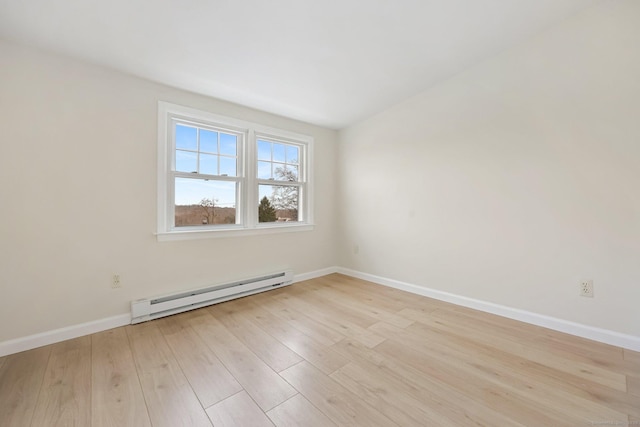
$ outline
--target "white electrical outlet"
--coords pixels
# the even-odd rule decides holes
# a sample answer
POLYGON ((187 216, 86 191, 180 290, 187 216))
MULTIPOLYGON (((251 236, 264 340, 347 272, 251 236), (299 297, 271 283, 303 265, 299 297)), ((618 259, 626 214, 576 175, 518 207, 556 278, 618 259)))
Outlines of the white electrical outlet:
POLYGON ((121 282, 120 275, 116 274, 115 273, 112 277, 112 281, 111 286, 113 288, 120 288, 121 286, 121 282))
POLYGON ((593 280, 582 280, 580 284, 580 296, 589 297, 594 297, 594 287, 593 280))

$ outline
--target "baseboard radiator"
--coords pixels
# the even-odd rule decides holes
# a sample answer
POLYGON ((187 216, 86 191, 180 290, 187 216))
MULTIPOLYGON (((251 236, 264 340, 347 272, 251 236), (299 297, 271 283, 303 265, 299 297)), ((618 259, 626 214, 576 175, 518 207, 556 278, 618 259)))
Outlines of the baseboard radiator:
POLYGON ((152 298, 135 300, 131 304, 131 311, 132 319, 131 324, 135 324, 195 309, 257 293, 289 285, 293 282, 293 270, 287 270, 281 272, 220 285, 152 298))

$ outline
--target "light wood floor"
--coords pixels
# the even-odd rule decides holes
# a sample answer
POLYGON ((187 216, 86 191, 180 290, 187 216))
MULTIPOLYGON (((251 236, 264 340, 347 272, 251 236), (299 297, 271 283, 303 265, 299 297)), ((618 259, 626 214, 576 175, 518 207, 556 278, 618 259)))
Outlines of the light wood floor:
POLYGON ((143 324, 124 327, 0 358, 0 426, 236 426, 325 426, 342 425, 379 426, 539 426, 640 425, 640 354, 398 291, 339 275, 332 275, 277 290, 143 324))

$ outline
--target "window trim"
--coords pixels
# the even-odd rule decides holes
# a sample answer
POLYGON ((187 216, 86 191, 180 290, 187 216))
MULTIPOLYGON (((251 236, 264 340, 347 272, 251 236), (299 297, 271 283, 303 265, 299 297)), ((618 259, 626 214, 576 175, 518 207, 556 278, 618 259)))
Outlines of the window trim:
MULTIPOLYGON (((268 234, 286 232, 309 231, 314 229, 313 214, 313 137, 289 131, 278 129, 247 121, 224 116, 159 100, 158 106, 157 189, 157 225, 156 236, 159 241, 196 239, 245 235, 268 234), (175 155, 173 123, 175 119, 199 125, 215 127, 243 134, 242 142, 238 143, 238 176, 230 180, 238 182, 239 189, 236 204, 236 215, 240 220, 240 224, 178 227, 174 227, 174 217, 173 186, 168 182, 175 177, 172 162, 175 155), (259 180, 257 178, 257 138, 263 138, 301 146, 299 163, 301 170, 299 187, 302 193, 299 211, 304 220, 299 222, 258 223, 258 209, 252 209, 252 200, 257 200, 259 180)), ((222 180, 227 177, 218 177, 222 180)))

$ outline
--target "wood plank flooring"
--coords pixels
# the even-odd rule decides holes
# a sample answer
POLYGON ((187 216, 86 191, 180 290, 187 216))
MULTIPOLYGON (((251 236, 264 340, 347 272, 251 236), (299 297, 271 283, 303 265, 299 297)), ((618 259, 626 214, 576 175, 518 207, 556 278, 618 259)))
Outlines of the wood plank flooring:
POLYGON ((640 425, 640 353, 621 349, 335 274, 280 289, 138 325, 124 327, 0 358, 0 426, 311 426, 541 426, 640 425))

